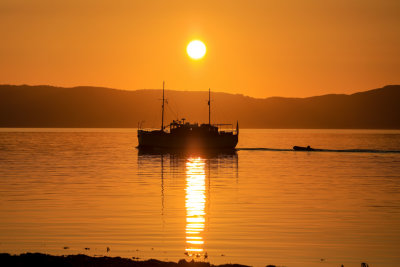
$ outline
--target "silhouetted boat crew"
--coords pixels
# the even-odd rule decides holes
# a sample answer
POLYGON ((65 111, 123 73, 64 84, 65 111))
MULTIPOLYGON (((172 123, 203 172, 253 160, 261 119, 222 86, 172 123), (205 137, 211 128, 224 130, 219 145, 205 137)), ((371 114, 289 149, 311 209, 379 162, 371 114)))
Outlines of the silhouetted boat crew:
POLYGON ((234 150, 238 142, 239 128, 238 121, 236 126, 236 130, 232 130, 228 131, 224 130, 220 130, 220 127, 226 125, 232 125, 230 124, 211 124, 211 94, 209 88, 209 98, 208 102, 209 108, 209 120, 208 124, 201 124, 185 122, 185 119, 177 120, 173 120, 168 126, 164 126, 164 104, 165 100, 164 95, 164 81, 163 84, 162 115, 161 130, 144 130, 139 128, 137 132, 139 146, 138 144, 138 149, 200 149, 223 150, 234 150))

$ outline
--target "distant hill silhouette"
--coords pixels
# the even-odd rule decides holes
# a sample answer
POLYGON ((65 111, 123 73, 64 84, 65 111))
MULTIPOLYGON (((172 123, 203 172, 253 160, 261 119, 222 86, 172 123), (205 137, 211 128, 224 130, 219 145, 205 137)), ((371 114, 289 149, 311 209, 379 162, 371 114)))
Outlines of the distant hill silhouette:
MULTIPOLYGON (((138 90, 134 91, 120 90, 98 87, 81 87, 67 88, 46 86, 8 85, 0 85, 0 127, 137 127, 140 121, 144 121, 143 127, 160 127, 162 90, 138 90)), ((212 123, 234 123, 238 120, 241 127, 250 128, 327 128, 400 129, 400 85, 391 85, 381 88, 349 95, 335 94, 303 98, 289 98, 275 97, 260 99, 239 95, 218 92, 212 93, 212 123)), ((185 117, 188 121, 201 123, 208 121, 208 92, 195 92, 166 90, 166 96, 168 103, 166 110, 166 124, 173 119, 185 117)))

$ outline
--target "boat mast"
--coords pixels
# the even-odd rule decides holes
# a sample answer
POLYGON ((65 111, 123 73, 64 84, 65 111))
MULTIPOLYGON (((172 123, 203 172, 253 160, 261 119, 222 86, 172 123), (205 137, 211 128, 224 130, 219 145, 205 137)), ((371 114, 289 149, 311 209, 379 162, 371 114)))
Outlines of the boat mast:
POLYGON ((165 81, 163 81, 163 91, 162 106, 162 116, 161 131, 165 130, 164 129, 164 101, 165 103, 164 96, 164 89, 165 81))
POLYGON ((209 89, 209 98, 208 102, 209 108, 209 125, 211 125, 210 121, 211 107, 210 91, 210 87, 209 89))

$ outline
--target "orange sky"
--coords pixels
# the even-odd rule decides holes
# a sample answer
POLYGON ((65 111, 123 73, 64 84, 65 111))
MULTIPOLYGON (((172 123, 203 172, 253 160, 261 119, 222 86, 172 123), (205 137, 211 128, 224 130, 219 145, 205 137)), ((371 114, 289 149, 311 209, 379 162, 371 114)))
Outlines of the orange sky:
POLYGON ((283 96, 303 97, 331 93, 349 93, 376 88, 388 84, 400 84, 400 0, 362 0, 222 1, 212 0, 194 1, 116 0, 112 1, 92 0, 0 0, 0 84, 46 84, 60 86, 90 85, 126 89, 161 88, 164 79, 168 88, 179 90, 211 90, 245 94, 256 97, 283 96), (186 46, 191 39, 200 39, 207 45, 207 53, 204 59, 195 62, 186 55, 186 46))

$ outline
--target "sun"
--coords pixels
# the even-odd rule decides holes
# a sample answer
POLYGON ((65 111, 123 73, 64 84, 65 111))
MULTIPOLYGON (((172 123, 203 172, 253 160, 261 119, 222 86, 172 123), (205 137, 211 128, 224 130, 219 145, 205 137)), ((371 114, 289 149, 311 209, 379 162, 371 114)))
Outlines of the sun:
POLYGON ((187 46, 186 51, 190 58, 197 60, 203 58, 206 53, 206 47, 204 43, 202 41, 198 40, 192 40, 187 46))

